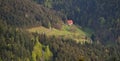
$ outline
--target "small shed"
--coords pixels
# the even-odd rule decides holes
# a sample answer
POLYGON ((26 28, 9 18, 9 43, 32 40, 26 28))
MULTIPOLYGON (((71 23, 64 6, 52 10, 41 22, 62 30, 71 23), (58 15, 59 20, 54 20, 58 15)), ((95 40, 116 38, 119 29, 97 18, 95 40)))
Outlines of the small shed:
POLYGON ((70 25, 74 24, 73 23, 73 20, 67 20, 67 24, 70 25))

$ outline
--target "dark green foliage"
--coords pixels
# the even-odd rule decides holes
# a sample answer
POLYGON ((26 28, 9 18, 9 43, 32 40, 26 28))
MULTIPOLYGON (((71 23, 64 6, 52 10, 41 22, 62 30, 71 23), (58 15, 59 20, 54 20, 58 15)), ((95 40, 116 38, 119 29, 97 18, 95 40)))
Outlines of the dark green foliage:
POLYGON ((52 27, 55 27, 53 26, 57 23, 62 23, 62 20, 59 12, 59 15, 56 11, 48 9, 49 8, 46 8, 41 5, 35 4, 36 3, 29 1, 31 0, 3 0, 5 1, 1 0, 0 1, 0 18, 6 21, 8 23, 6 24, 12 25, 18 27, 26 27, 39 26, 41 25, 46 27, 49 28, 49 25, 48 25, 50 21, 52 27))
POLYGON ((112 59, 115 60, 113 59, 118 60, 120 60, 119 57, 120 59, 120 52, 119 43, 118 45, 116 44, 112 45, 108 44, 104 45, 98 44, 86 44, 84 45, 78 44, 74 41, 70 39, 64 39, 63 37, 59 37, 51 36, 49 37, 44 34, 39 35, 40 39, 39 40, 42 44, 47 45, 49 45, 51 50, 53 53, 53 61, 105 61, 109 60, 108 61, 112 59))
POLYGON ((6 61, 13 61, 11 60, 15 61, 19 61, 17 60, 24 61, 25 61, 29 59, 30 61, 31 57, 31 52, 33 48, 34 44, 34 42, 29 38, 31 37, 27 35, 29 34, 25 32, 25 34, 23 31, 19 31, 14 28, 9 26, 5 24, 4 23, 4 22, 0 20, 0 30, 1 28, 0 37, 0 56, 1 60, 6 61))
MULTIPOLYGON (((119 49, 120 51, 119 44, 120 46, 119 42, 118 44, 116 43, 112 45, 108 44, 104 45, 98 44, 89 44, 87 43, 84 45, 79 44, 74 41, 75 40, 69 39, 64 39, 63 37, 59 36, 60 37, 51 36, 47 36, 44 34, 40 34, 42 35, 36 34, 38 33, 32 34, 32 35, 22 30, 22 29, 18 31, 19 30, 12 27, 7 26, 2 20, 0 23, 1 24, 0 29, 3 30, 0 36, 0 60, 6 61, 10 60, 8 61, 19 61, 17 60, 23 61, 27 61, 28 59, 28 61, 32 60, 32 54, 34 47, 35 43, 37 42, 36 38, 37 36, 39 43, 40 41, 43 45, 48 46, 49 44, 50 50, 49 50, 47 46, 45 49, 42 49, 46 51, 45 56, 46 57, 50 56, 49 55, 49 52, 52 51, 53 55, 52 59, 50 60, 53 61, 111 61, 109 60, 114 61, 119 61, 120 59, 120 53, 119 49), (31 36, 34 35, 34 37, 31 36), (30 39, 33 38, 32 40, 30 39), (7 28, 4 28, 5 27, 7 28)), ((36 56, 36 60, 39 61, 41 57, 36 56)), ((48 60, 47 58, 46 60, 48 60)))
MULTIPOLYGON (((44 52, 45 50, 46 52, 44 57, 48 58, 46 60, 50 59, 52 61, 120 61, 120 35, 120 0, 33 0, 40 4, 37 4, 30 0, 0 0, 0 61, 32 61, 32 54, 35 44, 37 41, 35 38, 38 37, 38 41, 45 45, 45 48, 43 48, 44 52), (75 41, 70 39, 66 39, 62 36, 55 37, 54 35, 52 36, 47 36, 44 34, 40 34, 40 35, 36 33, 32 34, 19 27, 27 27, 38 26, 40 25, 49 28, 53 27, 59 29, 61 29, 64 20, 64 22, 68 19, 73 19, 75 24, 76 23, 80 25, 80 26, 84 28, 85 27, 91 28, 95 31, 91 38, 93 40, 93 44, 89 44, 87 43, 83 45, 80 44, 75 42, 75 41), (50 56, 50 51, 52 51, 53 55, 52 59, 47 56, 50 56), (101 42, 97 43, 96 41, 102 41, 102 45, 101 42), (60 12, 55 12, 58 11, 60 12), (111 41, 113 42, 108 42, 111 41)), ((34 58, 38 61, 40 61, 42 57, 37 56, 34 58)), ((73 29, 69 30, 74 32, 74 28, 71 28, 73 29)), ((40 49, 38 48, 39 51, 42 51, 40 49)), ((38 53, 37 51, 36 54, 38 53)))
MULTIPOLYGON (((52 8, 53 9, 61 12, 65 14, 64 15, 68 18, 66 19, 73 19, 75 23, 76 23, 83 27, 88 27, 93 29, 97 32, 95 32, 96 36, 96 38, 104 43, 104 41, 108 41, 108 40, 110 41, 117 40, 120 35, 119 30, 120 32, 120 20, 118 23, 118 21, 120 17, 120 0, 48 0, 51 2, 52 8), (117 28, 115 27, 119 27, 119 29, 117 28)), ((46 0, 42 1, 44 0, 37 0, 37 2, 45 6, 46 7, 48 7, 43 4, 47 1, 46 0)))
POLYGON ((31 61, 33 60, 33 56, 35 55, 32 55, 36 53, 36 55, 41 52, 41 53, 43 52, 45 53, 41 56, 44 56, 44 58, 40 56, 36 56, 35 56, 34 60, 40 61, 39 60, 40 58, 44 60, 49 61, 51 59, 52 55, 51 50, 50 52, 49 46, 45 46, 38 42, 37 35, 31 34, 20 28, 14 28, 11 26, 9 26, 2 21, 4 20, 0 20, 0 31, 1 29, 0 36, 0 61, 2 60, 3 61, 31 61), (42 50, 44 47, 45 51, 42 50))

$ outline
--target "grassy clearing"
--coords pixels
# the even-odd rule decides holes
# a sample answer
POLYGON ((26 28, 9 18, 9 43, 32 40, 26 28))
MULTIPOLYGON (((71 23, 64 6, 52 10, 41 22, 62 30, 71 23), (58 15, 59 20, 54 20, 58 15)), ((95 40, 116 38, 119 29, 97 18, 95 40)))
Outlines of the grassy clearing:
POLYGON ((65 38, 70 38, 76 40, 78 42, 82 42, 89 41, 84 38, 89 35, 87 34, 89 33, 85 34, 87 33, 81 30, 81 29, 74 25, 70 26, 66 25, 63 25, 61 30, 56 29, 54 28, 50 29, 40 26, 41 27, 36 27, 28 29, 26 29, 30 32, 36 32, 41 34, 44 33, 48 36, 54 35, 57 36, 63 36, 65 38))

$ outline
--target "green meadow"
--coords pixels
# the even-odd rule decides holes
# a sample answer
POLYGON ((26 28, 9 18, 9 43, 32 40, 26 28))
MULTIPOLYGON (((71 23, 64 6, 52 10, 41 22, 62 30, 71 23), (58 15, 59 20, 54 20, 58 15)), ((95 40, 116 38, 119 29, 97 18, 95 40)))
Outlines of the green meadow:
POLYGON ((90 31, 88 29, 89 32, 84 32, 84 30, 82 28, 78 27, 75 25, 70 25, 72 26, 66 25, 64 24, 61 29, 49 28, 51 29, 43 27, 42 26, 36 27, 31 28, 27 29, 27 31, 35 33, 34 32, 40 33, 38 34, 43 34, 44 33, 48 36, 53 36, 53 35, 57 37, 61 37, 60 36, 65 38, 74 39, 77 43, 81 42, 79 43, 90 42, 90 33, 91 35, 90 31), (86 38, 88 39, 85 39, 86 38))

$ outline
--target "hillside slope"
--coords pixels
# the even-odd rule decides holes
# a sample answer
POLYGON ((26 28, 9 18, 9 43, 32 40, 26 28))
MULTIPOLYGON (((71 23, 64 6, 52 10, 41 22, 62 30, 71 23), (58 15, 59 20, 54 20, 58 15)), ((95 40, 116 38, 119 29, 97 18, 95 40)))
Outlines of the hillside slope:
POLYGON ((31 34, 23 30, 15 30, 17 29, 11 26, 8 26, 4 21, 0 19, 0 61, 39 61, 43 58, 43 60, 50 60, 52 56, 52 52, 50 50, 48 45, 46 46, 42 44, 38 41, 38 38, 31 34), (44 56, 44 58, 42 57, 44 56), (44 54, 43 53, 44 51, 44 54))
POLYGON ((35 3, 29 0, 0 0, 0 18, 6 21, 7 23, 7 24, 20 27, 36 26, 41 25, 47 27, 49 27, 48 23, 49 25, 49 22, 51 26, 54 27, 56 24, 57 26, 57 23, 61 24, 62 22, 62 17, 60 16, 60 12, 58 16, 58 13, 56 11, 52 10, 49 9, 35 3))
POLYGON ((92 39, 91 41, 89 34, 90 36, 91 34, 84 31, 80 28, 75 25, 70 25, 72 26, 66 25, 65 24, 61 26, 63 27, 59 30, 60 29, 51 28, 51 29, 43 27, 42 26, 38 27, 28 28, 27 31, 34 33, 42 34, 46 34, 48 37, 53 36, 62 38, 67 39, 71 39, 78 43, 84 44, 85 42, 90 43, 92 43, 92 39))
MULTIPOLYGON (((53 31, 48 33, 52 33, 50 34, 53 35, 57 34, 57 35, 61 33, 61 34, 63 34, 58 36, 63 36, 68 38, 67 34, 68 35, 70 35, 69 38, 71 38, 75 40, 82 40, 82 41, 86 38, 84 37, 87 37, 85 33, 83 32, 84 33, 77 31, 76 33, 74 32, 70 32, 62 29, 64 24, 62 19, 63 19, 64 16, 61 16, 63 15, 55 11, 48 8, 46 8, 41 5, 39 5, 34 2, 30 0, 3 0, 5 1, 1 0, 0 0, 1 4, 0 2, 0 18, 4 20, 6 20, 4 21, 8 23, 7 24, 18 27, 27 27, 25 28, 32 27, 41 26, 49 28, 58 28, 56 29, 53 31), (61 28, 62 31, 60 31, 61 28), (74 35, 75 37, 75 38, 73 37, 74 35), (60 30, 56 30, 58 29, 59 29, 60 30), (83 37, 83 40, 82 39, 83 37)), ((34 32, 39 31, 37 30, 42 31, 46 31, 43 28, 37 29, 34 28, 34 32)), ((72 27, 73 29, 71 30, 76 31, 74 30, 78 28, 73 28, 76 27, 75 25, 74 27, 72 27)))
MULTIPOLYGON (((70 26, 66 24, 63 24, 62 19, 65 19, 63 15, 60 13, 57 12, 53 10, 51 10, 53 8, 52 7, 49 2, 51 2, 51 0, 37 0, 40 1, 48 1, 43 5, 39 5, 29 0, 0 0, 0 61, 120 61, 120 42, 119 43, 115 42, 116 43, 103 44, 98 41, 100 39, 97 39, 97 42, 95 41, 94 40, 92 44, 88 43, 82 44, 76 42, 75 40, 78 40, 78 42, 82 40, 85 40, 87 35, 88 40, 91 35, 93 31, 89 28, 80 27, 75 25, 72 25, 70 26), (43 7, 44 5, 45 5, 45 7, 43 7), (49 7, 47 8, 44 8, 46 7, 49 7), (48 8, 52 8, 50 9, 48 9, 48 8)), ((61 3, 60 4, 59 6, 55 5, 56 7, 60 9, 60 11, 67 12, 64 15, 68 15, 71 14, 70 17, 72 17, 76 23, 76 19, 79 20, 80 20, 81 24, 86 25, 86 26, 91 24, 93 23, 87 24, 86 21, 78 19, 79 15, 76 14, 72 15, 75 7, 75 5, 79 4, 79 1, 88 2, 86 1, 93 2, 90 0, 52 0, 60 3, 55 3, 57 4, 61 3), (60 8, 60 6, 64 7, 64 9, 67 5, 67 7, 72 8, 72 9, 72 10, 68 12, 60 8), (73 3, 77 2, 77 3, 73 5, 69 3, 73 3), (64 2, 66 4, 64 5, 60 5, 64 2), (59 2, 62 1, 63 1, 63 2, 59 2)), ((97 29, 99 30, 103 30, 103 32, 101 31, 94 31, 104 35, 101 35, 97 34, 101 37, 105 37, 109 38, 109 37, 106 36, 106 34, 112 37, 110 39, 115 35, 119 36, 120 23, 120 22, 119 18, 117 21, 109 22, 115 24, 114 27, 111 28, 113 29, 105 28, 104 29, 96 26, 96 25, 100 25, 98 23, 94 26, 101 29, 97 29), (113 35, 111 36, 111 29, 112 30, 114 35, 113 35), (108 29, 109 31, 109 32, 107 31, 108 29)), ((86 19, 86 12, 85 10, 85 15, 81 16, 84 17, 81 19, 86 19)), ((107 3, 107 0, 93 0, 96 1, 106 1, 107 3)), ((93 39, 97 36, 93 35, 93 39)), ((116 1, 120 1, 120 0, 114 0, 116 1)), ((103 20, 104 18, 102 17, 101 19, 103 20)), ((111 1, 115 1, 113 0, 108 0, 111 1)), ((71 9, 67 9, 67 8, 65 9, 69 10, 71 9)), ((95 21, 97 20, 93 20, 93 22, 95 21)), ((79 7, 78 10, 79 12, 79 7)), ((103 23, 104 25, 104 20, 103 23)), ((103 27, 105 26, 100 26, 103 27)), ((120 41, 120 37, 119 38, 120 41)))
POLYGON ((116 41, 114 40, 119 41, 120 39, 119 40, 120 35, 120 31, 119 33, 120 29, 120 0, 33 0, 36 1, 38 3, 43 5, 43 6, 63 12, 66 17, 70 19, 73 19, 75 23, 79 24, 80 26, 84 27, 93 28, 91 29, 95 30, 95 35, 94 33, 95 38, 94 39, 95 41, 98 40, 104 43, 105 42, 114 41, 112 42, 116 41))

